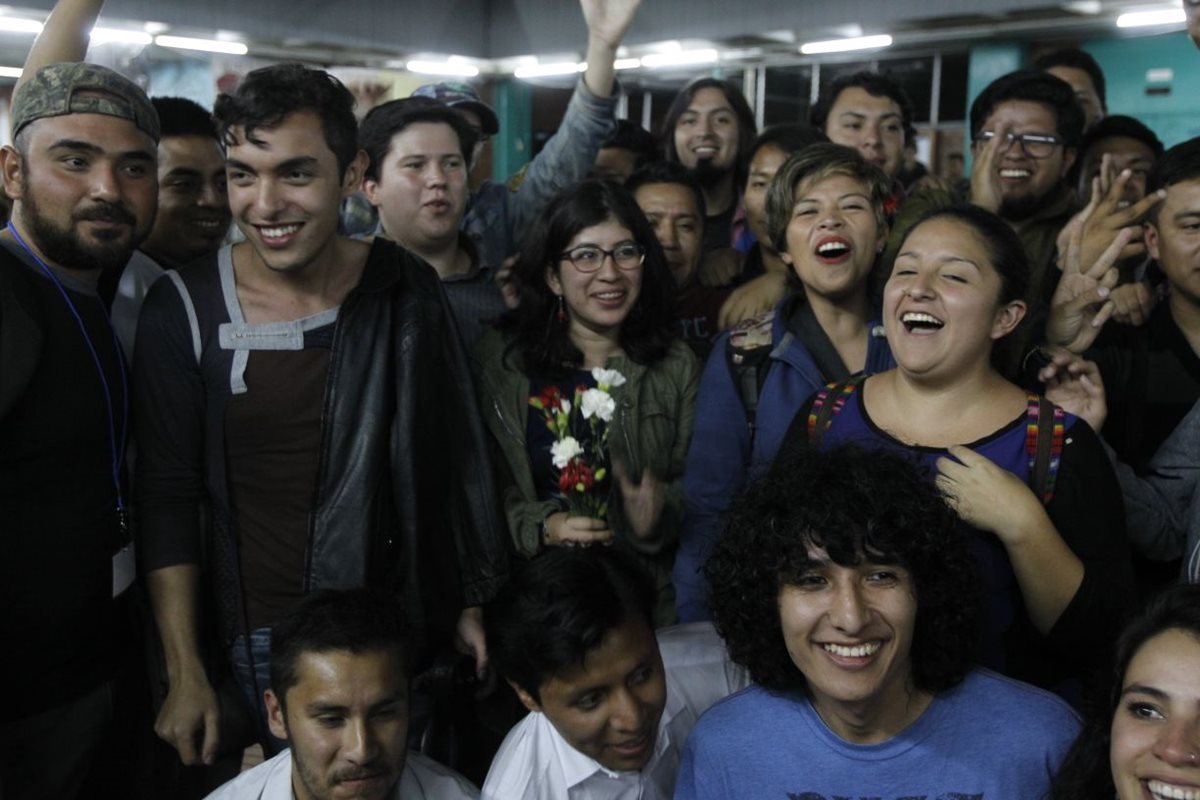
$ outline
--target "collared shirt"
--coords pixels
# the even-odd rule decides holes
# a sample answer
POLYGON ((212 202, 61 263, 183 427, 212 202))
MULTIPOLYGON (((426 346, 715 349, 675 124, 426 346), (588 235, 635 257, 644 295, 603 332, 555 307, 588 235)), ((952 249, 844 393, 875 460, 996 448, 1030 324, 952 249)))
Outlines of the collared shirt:
POLYGON ((637 772, 613 772, 572 747, 541 712, 532 712, 508 733, 495 758, 483 787, 484 800, 667 800, 672 796, 683 743, 699 716, 713 703, 750 683, 745 671, 730 662, 723 643, 710 623, 697 623, 658 630, 657 637, 664 664, 667 692, 665 708, 659 724, 654 752, 646 766, 637 772))
MULTIPOLYGON (((472 800, 479 797, 478 791, 465 778, 419 753, 409 751, 401 778, 388 800, 472 800)), ((208 796, 205 800, 293 800, 291 750, 287 749, 278 755, 243 773, 208 796)))

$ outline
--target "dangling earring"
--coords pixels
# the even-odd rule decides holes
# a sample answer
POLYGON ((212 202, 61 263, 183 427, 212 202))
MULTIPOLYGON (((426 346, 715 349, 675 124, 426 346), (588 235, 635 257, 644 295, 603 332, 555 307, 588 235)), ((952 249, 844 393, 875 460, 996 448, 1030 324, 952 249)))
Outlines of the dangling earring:
POLYGON ((564 299, 563 295, 558 295, 558 306, 556 318, 559 323, 567 322, 567 314, 565 308, 564 299))

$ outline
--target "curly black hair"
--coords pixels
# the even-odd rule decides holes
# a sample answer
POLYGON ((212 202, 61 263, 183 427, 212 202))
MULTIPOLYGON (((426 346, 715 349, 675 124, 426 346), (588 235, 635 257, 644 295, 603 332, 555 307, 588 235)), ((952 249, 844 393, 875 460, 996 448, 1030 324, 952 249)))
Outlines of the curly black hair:
POLYGON ((768 690, 780 692, 806 689, 807 683, 786 650, 778 604, 779 592, 811 569, 810 548, 822 548, 833 562, 847 567, 867 560, 902 565, 911 575, 918 605, 911 654, 913 683, 922 691, 939 692, 955 686, 965 677, 974 659, 980 602, 974 565, 952 511, 931 481, 925 479, 915 464, 896 454, 845 447, 823 452, 801 447, 776 462, 768 476, 748 489, 734 504, 726 531, 704 567, 710 586, 715 626, 724 638, 731 658, 748 668, 753 680, 768 690))
POLYGON ((1200 639, 1200 585, 1179 584, 1171 587, 1155 598, 1126 627, 1117 641, 1111 674, 1111 684, 1106 706, 1094 709, 1056 776, 1051 795, 1054 800, 1090 800, 1115 796, 1115 789, 1110 766, 1111 725, 1120 703, 1126 671, 1134 657, 1149 640, 1169 630, 1178 629, 1200 639))

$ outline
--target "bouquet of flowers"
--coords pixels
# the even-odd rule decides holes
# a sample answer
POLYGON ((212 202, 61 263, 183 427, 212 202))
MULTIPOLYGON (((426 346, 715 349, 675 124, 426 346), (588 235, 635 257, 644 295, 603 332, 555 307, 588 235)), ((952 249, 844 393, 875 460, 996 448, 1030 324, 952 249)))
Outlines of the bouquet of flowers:
POLYGON ((530 405, 542 412, 547 426, 556 438, 551 450, 552 464, 559 471, 558 486, 567 502, 569 515, 606 519, 608 507, 607 495, 593 488, 607 476, 609 467, 608 434, 616 404, 610 390, 624 384, 626 379, 619 371, 595 368, 590 371, 597 384, 597 388, 576 387, 573 397, 568 399, 557 386, 550 385, 537 396, 529 398, 530 405), (591 434, 586 440, 586 448, 573 433, 582 427, 591 434))

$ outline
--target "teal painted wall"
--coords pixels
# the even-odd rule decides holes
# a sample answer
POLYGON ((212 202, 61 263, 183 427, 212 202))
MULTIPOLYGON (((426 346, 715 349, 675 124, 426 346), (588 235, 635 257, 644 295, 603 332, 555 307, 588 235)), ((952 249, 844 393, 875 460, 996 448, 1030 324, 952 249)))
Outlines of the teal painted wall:
POLYGON ((492 169, 493 180, 505 182, 529 160, 532 146, 532 87, 527 82, 513 78, 498 81, 495 87, 495 107, 500 127, 499 133, 493 138, 492 147, 493 162, 492 169))
POLYGON ((1107 85, 1107 105, 1110 113, 1135 116, 1155 132, 1167 147, 1200 135, 1200 53, 1183 31, 1172 33, 1146 37, 1094 40, 1083 43, 1082 48, 1094 56, 1104 71, 1107 85), (1146 95, 1146 74, 1149 69, 1171 68, 1175 75, 1169 85, 1171 92, 1165 95, 1146 95))

